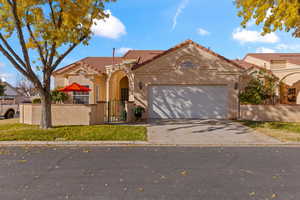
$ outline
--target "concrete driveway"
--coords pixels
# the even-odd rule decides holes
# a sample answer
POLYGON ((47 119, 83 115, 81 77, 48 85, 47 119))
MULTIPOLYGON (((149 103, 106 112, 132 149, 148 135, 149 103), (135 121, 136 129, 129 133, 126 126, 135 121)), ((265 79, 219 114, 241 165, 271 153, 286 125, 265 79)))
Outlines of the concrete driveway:
POLYGON ((148 127, 148 138, 150 143, 154 144, 177 145, 221 145, 250 144, 280 144, 281 142, 275 139, 256 132, 241 124, 236 122, 231 121, 217 120, 187 120, 165 121, 152 121, 148 127))

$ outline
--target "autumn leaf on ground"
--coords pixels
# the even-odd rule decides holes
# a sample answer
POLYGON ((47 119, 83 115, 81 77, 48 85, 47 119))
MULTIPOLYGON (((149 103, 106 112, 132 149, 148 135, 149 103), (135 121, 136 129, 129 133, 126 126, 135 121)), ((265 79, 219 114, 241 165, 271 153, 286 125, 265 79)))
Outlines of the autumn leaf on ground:
POLYGON ((23 163, 27 162, 27 160, 18 160, 17 162, 23 163))
POLYGON ((139 192, 143 192, 144 190, 145 189, 141 187, 139 188, 138 189, 139 192))
POLYGON ((187 171, 183 170, 185 171, 181 171, 181 175, 184 176, 188 175, 187 174, 187 171))
POLYGON ((160 179, 166 179, 166 176, 162 175, 161 174, 160 179))
POLYGON ((255 192, 251 192, 250 191, 249 196, 255 196, 256 193, 255 192))
POLYGON ((277 197, 277 196, 274 192, 271 197, 273 199, 277 197))
POLYGON ((84 153, 88 153, 92 151, 89 150, 83 150, 84 153))

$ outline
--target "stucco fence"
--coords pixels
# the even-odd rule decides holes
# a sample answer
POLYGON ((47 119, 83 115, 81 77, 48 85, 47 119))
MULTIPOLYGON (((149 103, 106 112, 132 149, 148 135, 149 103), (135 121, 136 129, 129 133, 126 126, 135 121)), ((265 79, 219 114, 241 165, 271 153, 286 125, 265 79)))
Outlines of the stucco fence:
MULTIPOLYGON (((54 126, 67 125, 94 125, 105 124, 106 120, 105 118, 107 111, 106 106, 106 102, 101 102, 103 103, 93 104, 52 104, 51 111, 52 109, 52 123, 54 126)), ((20 123, 28 124, 33 125, 39 125, 41 120, 41 104, 20 104, 20 123)), ((133 111, 133 106, 134 106, 133 102, 126 102, 125 106, 127 114, 127 122, 134 122, 133 111)))
POLYGON ((240 118, 241 120, 262 121, 272 121, 293 122, 300 122, 300 105, 285 105, 281 104, 279 105, 241 105, 240 110, 240 118))

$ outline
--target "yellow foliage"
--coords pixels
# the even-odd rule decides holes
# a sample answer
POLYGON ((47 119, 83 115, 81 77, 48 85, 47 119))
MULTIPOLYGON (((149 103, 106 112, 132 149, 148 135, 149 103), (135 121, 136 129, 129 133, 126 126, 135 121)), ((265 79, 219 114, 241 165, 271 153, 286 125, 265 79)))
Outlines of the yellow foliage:
MULTIPOLYGON (((90 38, 91 32, 91 27, 95 19, 102 19, 108 17, 104 12, 104 3, 114 1, 116 0, 79 0, 75 1, 71 0, 16 0, 17 15, 20 21, 22 27, 26 30, 28 24, 32 30, 34 38, 31 36, 27 41, 26 47, 34 49, 38 46, 34 43, 34 39, 39 43, 42 48, 45 48, 44 44, 47 40, 48 47, 54 43, 55 43, 57 48, 65 44, 82 42, 86 45, 90 38)), ((14 33, 16 24, 14 23, 12 10, 7 0, 0 0, 0 24, 0 31, 5 32, 5 36, 8 38, 14 33)), ((47 49, 42 49, 43 53, 47 51, 47 49)))
POLYGON ((297 0, 236 0, 235 2, 237 7, 239 10, 238 15, 243 18, 242 25, 245 27, 250 20, 254 19, 257 25, 262 24, 263 26, 263 34, 269 33, 278 30, 284 30, 288 32, 293 29, 293 35, 296 37, 300 37, 300 2, 297 0))

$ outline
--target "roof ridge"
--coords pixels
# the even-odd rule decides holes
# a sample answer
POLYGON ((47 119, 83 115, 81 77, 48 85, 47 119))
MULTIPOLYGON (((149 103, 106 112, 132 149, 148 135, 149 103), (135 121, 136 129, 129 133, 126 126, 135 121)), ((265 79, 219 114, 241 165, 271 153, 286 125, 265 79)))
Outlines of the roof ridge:
POLYGON ((186 45, 191 44, 192 44, 205 51, 215 56, 216 56, 221 59, 225 60, 227 62, 232 64, 241 69, 243 69, 242 67, 229 59, 228 59, 213 51, 197 43, 190 39, 188 39, 183 42, 173 47, 172 47, 165 51, 155 56, 151 59, 139 64, 135 65, 133 68, 133 70, 136 69, 141 66, 151 62, 156 59, 173 51, 174 50, 178 49, 186 45))

